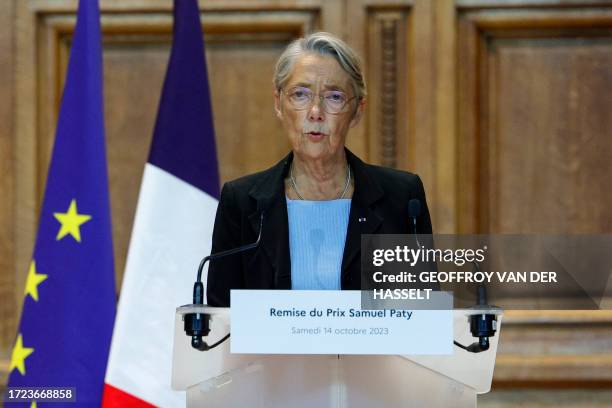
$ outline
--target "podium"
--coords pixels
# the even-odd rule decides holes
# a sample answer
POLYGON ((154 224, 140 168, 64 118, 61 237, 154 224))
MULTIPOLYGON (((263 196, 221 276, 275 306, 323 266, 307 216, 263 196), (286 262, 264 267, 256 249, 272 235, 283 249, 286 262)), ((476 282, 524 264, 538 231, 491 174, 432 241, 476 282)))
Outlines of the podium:
MULTIPOLYGON (((497 334, 490 339, 490 349, 480 353, 470 353, 455 346, 453 355, 442 356, 366 355, 287 355, 231 354, 229 340, 211 350, 203 352, 193 349, 183 329, 183 314, 196 312, 211 314, 211 333, 205 340, 211 345, 230 331, 230 314, 227 308, 188 305, 176 308, 172 376, 172 389, 187 391, 187 407, 239 407, 268 408, 292 407, 296 408, 327 407, 339 408, 400 407, 475 407, 477 394, 489 392, 491 384, 502 318, 499 310, 492 311, 497 316, 497 334)), ((468 316, 474 311, 463 309, 454 311, 454 339, 462 344, 467 345, 475 341, 470 332, 468 316)))

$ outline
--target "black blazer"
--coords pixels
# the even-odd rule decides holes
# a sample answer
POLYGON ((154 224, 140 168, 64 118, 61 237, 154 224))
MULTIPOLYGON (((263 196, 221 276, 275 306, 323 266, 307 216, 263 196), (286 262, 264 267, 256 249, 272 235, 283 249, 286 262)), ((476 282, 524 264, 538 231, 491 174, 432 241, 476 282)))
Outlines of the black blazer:
MULTIPOLYGON (((223 186, 215 220, 212 243, 212 254, 257 241, 260 225, 260 214, 264 213, 261 242, 257 248, 235 255, 212 261, 209 267, 207 283, 207 303, 212 306, 230 306, 230 289, 291 289, 291 265, 289 247, 288 219, 284 183, 293 157, 291 153, 270 169, 229 182, 223 186)), ((417 175, 406 172, 364 163, 347 149, 346 156, 354 176, 355 187, 352 199, 341 271, 341 289, 359 290, 361 280, 360 253, 360 234, 404 234, 413 232, 409 226, 408 201, 414 197, 421 201, 422 210, 417 222, 417 233, 422 234, 432 234, 432 228, 422 183, 417 175)))

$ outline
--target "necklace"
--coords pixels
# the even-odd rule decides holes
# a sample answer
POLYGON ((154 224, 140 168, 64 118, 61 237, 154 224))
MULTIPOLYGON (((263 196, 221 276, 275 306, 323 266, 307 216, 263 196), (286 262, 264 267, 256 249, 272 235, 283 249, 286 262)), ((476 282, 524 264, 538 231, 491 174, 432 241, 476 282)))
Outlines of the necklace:
MULTIPOLYGON (((338 198, 339 199, 343 199, 345 196, 348 190, 350 184, 351 174, 351 170, 349 165, 347 163, 347 176, 344 188, 341 194, 338 198)), ((290 167, 290 179, 291 185, 296 194, 300 200, 304 200, 303 196, 299 193, 296 182, 293 175, 293 162, 290 167)))

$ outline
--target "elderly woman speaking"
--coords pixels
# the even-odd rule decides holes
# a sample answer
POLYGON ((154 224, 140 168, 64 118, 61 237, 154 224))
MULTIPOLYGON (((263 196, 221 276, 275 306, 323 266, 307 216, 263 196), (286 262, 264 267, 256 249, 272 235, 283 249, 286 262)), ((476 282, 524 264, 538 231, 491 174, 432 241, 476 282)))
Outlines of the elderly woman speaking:
POLYGON ((366 164, 344 147, 349 129, 358 124, 364 113, 366 89, 359 59, 345 43, 328 33, 316 33, 292 42, 279 57, 274 76, 274 102, 276 115, 281 122, 292 147, 289 155, 270 169, 226 183, 223 187, 215 221, 212 246, 213 253, 238 247, 255 241, 261 232, 261 243, 254 249, 213 261, 209 266, 207 290, 207 304, 215 306, 230 306, 230 289, 360 289, 360 234, 415 232, 408 213, 408 202, 416 197, 421 203, 422 210, 416 226, 416 233, 428 234, 432 232, 423 186, 418 176, 402 171, 366 164))

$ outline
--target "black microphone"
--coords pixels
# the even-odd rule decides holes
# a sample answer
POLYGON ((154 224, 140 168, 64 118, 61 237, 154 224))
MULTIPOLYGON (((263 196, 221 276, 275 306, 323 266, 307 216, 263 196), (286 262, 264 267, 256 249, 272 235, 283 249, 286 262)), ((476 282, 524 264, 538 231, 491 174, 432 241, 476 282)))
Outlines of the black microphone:
MULTIPOLYGON (((209 345, 201 338, 210 334, 210 324, 209 326, 210 315, 201 313, 189 313, 184 315, 184 329, 187 335, 192 337, 191 344, 193 348, 202 351, 210 350, 229 338, 229 334, 213 345, 209 345)), ((193 290, 193 306, 203 305, 204 293, 204 286, 202 282, 202 271, 205 264, 210 261, 215 260, 256 248, 259 244, 261 240, 264 215, 262 211, 260 218, 259 233, 256 241, 250 244, 208 255, 200 263, 198 268, 197 277, 193 290)))
MULTIPOLYGON (((496 315, 494 314, 481 312, 482 313, 476 313, 469 316, 470 324, 470 330, 473 337, 477 337, 479 340, 466 347, 454 340, 454 344, 461 348, 470 352, 477 353, 485 351, 489 349, 489 337, 493 337, 495 334, 497 326, 496 315)), ((476 305, 472 309, 479 310, 484 310, 492 308, 487 303, 486 287, 483 283, 477 286, 476 301, 476 305)), ((480 265, 475 261, 473 261, 474 271, 480 271, 480 265)))

